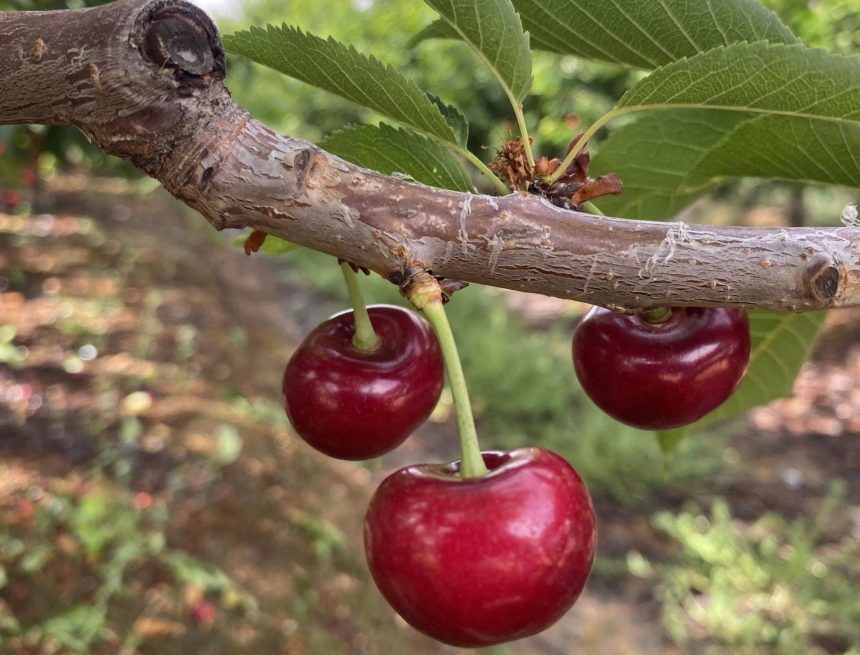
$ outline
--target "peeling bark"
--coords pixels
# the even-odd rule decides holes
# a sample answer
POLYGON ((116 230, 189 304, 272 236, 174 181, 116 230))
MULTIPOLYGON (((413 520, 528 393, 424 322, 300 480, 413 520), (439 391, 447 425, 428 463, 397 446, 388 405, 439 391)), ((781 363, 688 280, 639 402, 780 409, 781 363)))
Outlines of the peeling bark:
POLYGON ((0 124, 42 123, 76 125, 98 148, 129 161, 159 181, 174 195, 198 211, 217 229, 252 227, 371 269, 398 284, 414 270, 428 270, 437 276, 579 300, 626 310, 661 305, 740 306, 792 311, 860 305, 860 228, 782 229, 714 227, 605 218, 560 209, 537 197, 521 194, 499 197, 451 192, 393 179, 349 164, 307 142, 272 132, 232 101, 224 85, 225 57, 215 25, 201 10, 180 0, 119 0, 111 4, 82 11, 0 13, 0 124))

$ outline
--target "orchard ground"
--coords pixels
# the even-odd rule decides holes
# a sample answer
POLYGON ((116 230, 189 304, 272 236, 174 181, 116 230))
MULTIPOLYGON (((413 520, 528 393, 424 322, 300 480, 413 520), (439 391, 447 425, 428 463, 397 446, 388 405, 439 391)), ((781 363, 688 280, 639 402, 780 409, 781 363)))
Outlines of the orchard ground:
MULTIPOLYGON (((260 255, 249 258, 150 182, 57 175, 38 196, 34 213, 0 214, 0 644, 7 655, 55 652, 225 655, 236 652, 362 654, 456 652, 411 632, 385 605, 367 575, 361 541, 362 513, 375 486, 391 469, 407 463, 456 457, 456 436, 449 401, 444 400, 428 424, 396 452, 368 465, 333 461, 309 449, 290 432, 280 404, 280 378, 290 353, 313 326, 344 305, 325 288, 308 285, 308 265, 260 255), (100 604, 107 609, 100 615, 79 610, 100 604), (141 516, 140 522, 123 522, 128 513, 141 516)), ((655 566, 680 553, 678 544, 656 528, 651 515, 664 509, 678 514, 688 502, 707 512, 715 499, 726 498, 738 526, 744 528, 768 511, 792 520, 816 516, 836 480, 846 483, 841 509, 828 520, 811 556, 860 535, 860 311, 834 312, 812 362, 803 369, 793 396, 756 411, 721 437, 700 434, 693 439, 717 441, 708 475, 694 485, 653 484, 648 497, 629 503, 598 481, 591 485, 599 521, 598 565, 582 598, 564 620, 539 637, 491 652, 528 655, 697 652, 726 640, 690 617, 687 644, 673 643, 663 626, 659 577, 631 574, 643 560, 655 566)), ((550 299, 502 293, 493 296, 511 312, 521 312, 532 331, 573 323, 583 308, 550 299)), ((818 652, 843 652, 853 646, 845 635, 819 634, 812 640, 818 652)), ((569 357, 556 362, 574 382, 569 357)), ((464 304, 475 290, 466 290, 453 300, 464 304)), ((579 467, 575 449, 565 453, 579 467)))

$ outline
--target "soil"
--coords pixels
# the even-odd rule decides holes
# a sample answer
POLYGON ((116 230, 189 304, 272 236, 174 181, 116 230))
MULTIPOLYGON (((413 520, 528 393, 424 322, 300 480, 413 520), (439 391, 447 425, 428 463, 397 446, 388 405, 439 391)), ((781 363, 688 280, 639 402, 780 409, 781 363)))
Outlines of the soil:
MULTIPOLYGON (((168 544, 220 567, 257 601, 257 609, 235 609, 219 598, 222 615, 201 627, 188 618, 188 608, 200 600, 194 589, 159 571, 128 580, 130 600, 121 601, 111 619, 118 634, 141 633, 141 642, 128 654, 231 653, 302 654, 455 653, 409 630, 384 604, 364 571, 361 538, 362 513, 375 484, 395 466, 437 456, 430 444, 451 441, 455 428, 450 422, 430 422, 400 450, 373 466, 332 461, 310 450, 292 434, 279 408, 281 367, 303 335, 331 309, 310 291, 291 284, 271 258, 249 257, 160 190, 140 192, 141 182, 67 175, 51 180, 31 217, 0 214, 0 330, 10 325, 15 335, 5 349, 0 331, 0 505, 7 530, 29 530, 24 502, 44 503, 40 491, 85 495, 96 485, 117 485, 117 460, 129 466, 130 494, 162 500, 169 509, 168 544), (136 435, 101 477, 92 475, 104 450, 121 444, 128 429, 136 435), (222 465, 224 434, 241 436, 241 455, 222 465)), ((835 312, 811 362, 804 367, 793 396, 752 412, 730 443, 742 465, 725 472, 707 498, 727 497, 737 517, 750 520, 769 510, 788 517, 815 516, 834 479, 845 479, 847 509, 832 534, 860 534, 860 323, 857 311, 835 312)), ((544 634, 499 651, 527 655, 579 653, 681 653, 663 634, 650 581, 601 573, 566 618, 544 634)), ((631 549, 659 559, 669 546, 645 515, 598 497, 596 501, 606 557, 623 558, 631 549)), ((50 589, 56 606, 79 601, 87 572, 70 568, 45 573, 44 589, 4 587, 0 601, 17 616, 38 616, 37 598, 50 589)), ((508 303, 537 327, 571 304, 512 294, 508 303)), ((42 653, 38 645, 10 642, 3 653, 42 653)), ((673 510, 689 499, 666 496, 659 505, 673 510)), ((117 652, 118 637, 98 652, 117 652)))

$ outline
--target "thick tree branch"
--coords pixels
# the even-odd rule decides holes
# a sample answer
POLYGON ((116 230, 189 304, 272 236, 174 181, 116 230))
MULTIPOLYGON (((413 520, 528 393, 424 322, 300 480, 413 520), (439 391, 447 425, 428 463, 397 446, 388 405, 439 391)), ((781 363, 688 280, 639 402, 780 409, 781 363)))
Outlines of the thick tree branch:
POLYGON ((841 306, 860 306, 860 228, 766 229, 698 226, 604 218, 559 209, 536 197, 516 194, 502 198, 443 191, 390 178, 350 165, 307 142, 273 133, 232 101, 224 86, 225 58, 215 26, 199 9, 178 0, 123 0, 85 11, 0 13, 0 124, 33 123, 76 125, 102 150, 131 161, 205 216, 215 228, 254 228, 345 259, 398 282, 415 269, 427 269, 440 276, 625 308, 665 305, 734 305, 792 311, 841 306))

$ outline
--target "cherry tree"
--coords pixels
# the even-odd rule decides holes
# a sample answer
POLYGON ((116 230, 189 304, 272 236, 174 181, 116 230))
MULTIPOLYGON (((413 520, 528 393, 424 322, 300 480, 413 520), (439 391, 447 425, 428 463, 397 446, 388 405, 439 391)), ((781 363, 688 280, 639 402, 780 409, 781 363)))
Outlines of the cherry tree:
MULTIPOLYGON (((809 48, 756 0, 586 3, 570 0, 426 0, 440 17, 414 40, 457 39, 467 43, 505 91, 518 129, 489 162, 467 148, 468 123, 464 115, 393 68, 344 44, 305 33, 300 27, 257 27, 222 38, 205 12, 180 0, 121 0, 83 11, 0 13, 0 124, 63 124, 79 128, 98 149, 131 162, 219 229, 250 230, 249 252, 270 236, 335 256, 350 268, 371 271, 399 286, 442 335, 448 327, 435 307, 468 282, 580 300, 625 315, 644 315, 659 323, 663 308, 730 308, 749 311, 751 341, 739 347, 751 357, 746 376, 732 397, 692 425, 662 429, 660 443, 668 451, 688 432, 786 394, 823 321, 822 309, 860 306, 860 234, 855 207, 848 206, 829 228, 760 228, 695 225, 671 219, 691 202, 729 177, 758 177, 858 187, 860 176, 860 59, 809 48), (602 118, 573 138, 566 153, 539 152, 522 107, 529 99, 534 48, 648 71, 602 118), (232 100, 226 86, 225 48, 377 112, 384 122, 346 128, 315 144, 268 129, 232 100), (588 148, 622 118, 592 161, 588 148)), ((485 475, 470 416, 462 421, 464 478, 485 475)), ((446 335, 441 343, 449 376, 458 377, 455 352, 446 335)), ((455 393, 460 414, 468 413, 465 391, 455 393)), ((457 636, 455 643, 496 643, 457 636)))

